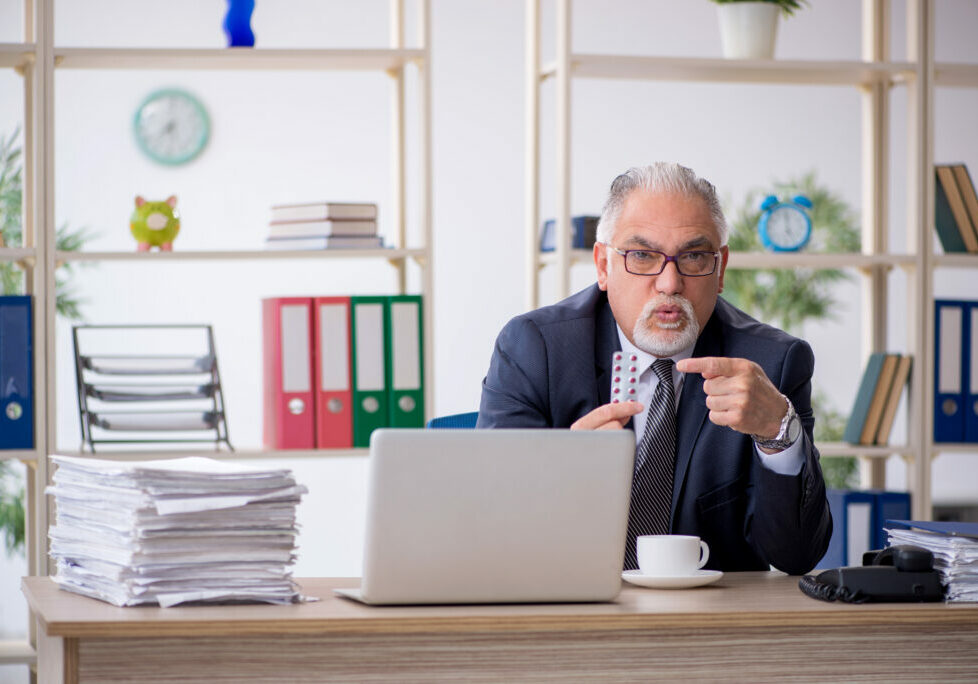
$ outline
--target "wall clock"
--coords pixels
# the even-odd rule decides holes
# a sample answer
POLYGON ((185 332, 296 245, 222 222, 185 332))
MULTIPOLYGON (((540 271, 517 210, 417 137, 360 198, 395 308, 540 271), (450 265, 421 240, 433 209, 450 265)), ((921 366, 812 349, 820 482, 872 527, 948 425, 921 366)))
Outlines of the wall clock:
POLYGON ((808 242, 811 236, 812 225, 808 212, 813 203, 806 197, 799 194, 787 202, 779 202, 775 196, 769 194, 761 204, 762 213, 758 225, 759 236, 765 247, 775 252, 797 251, 803 248, 808 242))
POLYGON ((199 155, 206 145, 210 132, 210 122, 205 108, 195 96, 183 90, 170 88, 156 91, 145 98, 136 111, 133 122, 133 130, 138 146, 150 159, 165 165, 179 165, 190 161, 199 155))

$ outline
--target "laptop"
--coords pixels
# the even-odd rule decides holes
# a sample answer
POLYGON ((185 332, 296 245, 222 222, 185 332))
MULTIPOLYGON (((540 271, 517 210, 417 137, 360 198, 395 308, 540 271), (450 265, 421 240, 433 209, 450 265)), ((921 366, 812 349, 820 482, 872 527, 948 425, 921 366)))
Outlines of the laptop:
POLYGON ((372 605, 611 601, 620 591, 635 445, 632 431, 577 431, 550 429, 454 430, 381 429, 371 436, 366 532, 361 586, 356 590, 336 590, 338 594, 372 605))

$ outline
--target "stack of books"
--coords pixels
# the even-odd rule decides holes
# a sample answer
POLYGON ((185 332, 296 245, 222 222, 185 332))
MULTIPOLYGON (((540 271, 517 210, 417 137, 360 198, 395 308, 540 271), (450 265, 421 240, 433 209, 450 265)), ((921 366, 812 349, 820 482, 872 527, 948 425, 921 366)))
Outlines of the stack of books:
POLYGON ((889 545, 908 544, 929 549, 934 557, 934 567, 941 575, 941 582, 944 587, 946 600, 952 602, 978 602, 978 523, 889 520, 887 529, 889 545))
POLYGON ((52 461, 58 466, 48 491, 54 498, 58 523, 49 529, 51 555, 58 567, 54 580, 61 588, 121 606, 156 604, 165 607, 188 602, 255 602, 285 604, 303 600, 290 573, 297 554, 295 508, 306 488, 296 483, 289 469, 263 470, 198 457, 138 462, 126 462, 52 455, 52 461))
POLYGON ((271 208, 271 218, 269 224, 269 233, 265 243, 266 249, 281 250, 355 249, 382 248, 383 238, 377 235, 377 205, 372 203, 351 203, 317 202, 300 204, 276 205, 271 208))
POLYGON ((884 445, 888 443, 890 435, 903 390, 909 379, 912 363, 912 356, 880 352, 871 354, 866 366, 843 437, 847 443, 861 445, 884 445))

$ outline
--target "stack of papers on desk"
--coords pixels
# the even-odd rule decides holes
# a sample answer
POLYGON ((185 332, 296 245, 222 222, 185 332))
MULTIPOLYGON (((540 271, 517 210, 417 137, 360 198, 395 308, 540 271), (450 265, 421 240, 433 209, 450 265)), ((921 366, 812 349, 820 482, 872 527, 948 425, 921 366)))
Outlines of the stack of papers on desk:
POLYGON ((947 601, 978 602, 978 523, 964 523, 921 521, 887 521, 888 540, 890 545, 909 544, 926 548, 934 554, 934 566, 941 574, 941 582, 944 586, 947 601), (912 529, 901 529, 903 525, 912 529))
POLYGON ((306 488, 296 483, 289 469, 260 470, 201 457, 135 462, 52 456, 58 467, 48 491, 56 500, 57 524, 50 528, 51 555, 57 564, 56 582, 64 589, 104 600, 119 606, 158 604, 165 607, 187 602, 248 602, 289 603, 302 600, 290 574, 296 551, 295 508, 306 488))

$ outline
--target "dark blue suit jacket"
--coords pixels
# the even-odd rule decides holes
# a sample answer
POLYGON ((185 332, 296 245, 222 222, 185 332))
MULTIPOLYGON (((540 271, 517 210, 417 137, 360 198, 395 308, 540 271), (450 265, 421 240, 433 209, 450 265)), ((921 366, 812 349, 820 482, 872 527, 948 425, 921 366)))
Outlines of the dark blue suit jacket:
MULTIPOLYGON (((814 421, 810 398, 814 358, 809 344, 755 320, 720 298, 696 343, 693 356, 740 357, 758 363, 776 387, 790 399, 802 421, 805 461, 799 476, 784 476, 763 467, 749 436, 709 422, 700 374, 685 375, 678 410, 678 438, 671 521, 671 533, 699 535, 711 546, 707 567, 726 571, 767 570, 769 565, 795 575, 811 570, 826 551, 832 528, 818 453, 811 440, 814 421)), ((591 410, 609 401, 611 355, 621 347, 606 293, 594 285, 560 302, 513 318, 499 334, 483 389, 477 427, 567 427, 591 410)))

